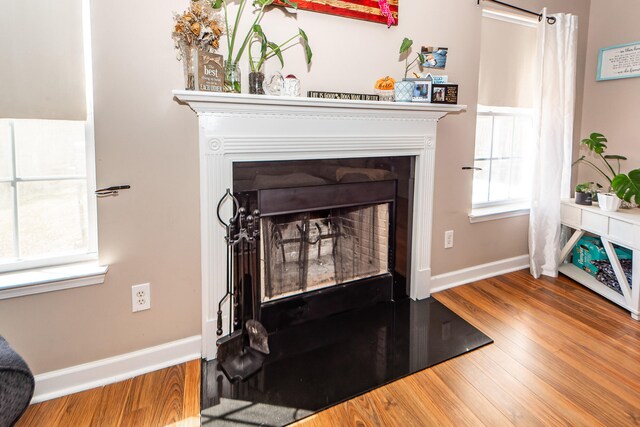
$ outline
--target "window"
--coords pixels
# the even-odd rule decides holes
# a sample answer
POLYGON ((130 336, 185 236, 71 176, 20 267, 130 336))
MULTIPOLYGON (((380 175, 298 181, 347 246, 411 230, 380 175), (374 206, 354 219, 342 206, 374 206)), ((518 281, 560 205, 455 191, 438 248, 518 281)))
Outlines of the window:
POLYGON ((533 89, 535 82, 537 33, 535 23, 515 15, 484 10, 482 21, 481 54, 474 165, 473 198, 472 203, 475 216, 482 209, 489 213, 519 209, 527 205, 530 191, 530 149, 533 143, 533 89))
POLYGON ((474 174, 473 201, 474 206, 482 205, 486 206, 510 203, 526 202, 530 186, 531 164, 529 150, 533 142, 532 133, 532 113, 530 109, 524 109, 504 107, 489 107, 478 105, 474 165, 477 169, 474 174))
POLYGON ((62 0, 58 2, 3 2, 0 6, 0 33, 3 43, 0 50, 3 66, 0 70, 0 81, 9 82, 0 102, 0 273, 97 259, 96 203, 93 194, 95 185, 92 114, 88 0, 62 0), (47 35, 47 43, 36 37, 19 37, 21 21, 16 16, 30 16, 30 26, 47 35))
POLYGON ((0 212, 0 272, 84 260, 96 256, 95 221, 88 189, 91 185, 88 181, 85 130, 85 121, 18 119, 1 119, 0 124, 0 212))

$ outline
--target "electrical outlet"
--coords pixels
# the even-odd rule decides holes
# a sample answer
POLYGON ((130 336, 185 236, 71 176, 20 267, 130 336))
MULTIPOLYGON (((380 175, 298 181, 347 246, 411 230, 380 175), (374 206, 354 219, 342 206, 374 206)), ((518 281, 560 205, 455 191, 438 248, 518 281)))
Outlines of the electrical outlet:
POLYGON ((454 232, 453 230, 452 230, 445 231, 444 247, 445 249, 452 248, 454 244, 454 232))
POLYGON ((132 311, 136 312, 144 310, 147 310, 151 308, 150 286, 149 282, 144 284, 141 284, 132 286, 132 311))

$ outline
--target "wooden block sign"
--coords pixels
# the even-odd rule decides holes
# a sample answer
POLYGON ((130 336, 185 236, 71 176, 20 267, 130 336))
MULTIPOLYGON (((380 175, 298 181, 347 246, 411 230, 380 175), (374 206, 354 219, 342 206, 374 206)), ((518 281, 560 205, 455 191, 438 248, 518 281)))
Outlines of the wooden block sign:
POLYGON ((197 70, 196 89, 202 91, 207 91, 222 92, 224 87, 224 75, 223 56, 218 54, 210 53, 198 50, 197 60, 196 65, 197 70))

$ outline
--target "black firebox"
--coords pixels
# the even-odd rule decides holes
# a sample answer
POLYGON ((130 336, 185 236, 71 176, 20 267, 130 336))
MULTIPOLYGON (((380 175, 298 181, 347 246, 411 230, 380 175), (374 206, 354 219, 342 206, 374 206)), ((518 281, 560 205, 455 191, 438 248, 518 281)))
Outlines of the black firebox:
POLYGON ((413 188, 413 158, 407 157, 242 163, 234 165, 234 195, 245 212, 252 214, 259 239, 256 245, 239 245, 234 248, 234 270, 232 276, 240 292, 235 325, 240 325, 252 318, 254 309, 259 310, 256 316, 270 334, 292 326, 376 304, 407 298, 407 273, 410 269, 410 210, 413 188))

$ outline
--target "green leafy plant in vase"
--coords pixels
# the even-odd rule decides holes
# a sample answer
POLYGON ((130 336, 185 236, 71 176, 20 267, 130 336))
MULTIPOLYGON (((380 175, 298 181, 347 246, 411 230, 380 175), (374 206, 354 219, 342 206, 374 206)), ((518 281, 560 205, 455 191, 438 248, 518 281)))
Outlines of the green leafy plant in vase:
POLYGON ((593 198, 599 191, 603 187, 598 183, 591 181, 579 184, 575 188, 575 203, 578 204, 591 206, 593 198))
POLYGON ((421 53, 417 53, 415 58, 409 63, 410 51, 414 41, 406 37, 402 41, 399 51, 400 56, 405 55, 405 66, 404 79, 406 79, 410 69, 417 65, 422 68, 422 65, 425 61, 425 56, 421 53))
POLYGON ((411 81, 407 81, 407 76, 410 69, 417 65, 421 66, 425 59, 421 53, 417 53, 415 58, 409 63, 410 52, 413 42, 410 38, 405 37, 400 45, 399 54, 402 59, 403 55, 405 59, 405 69, 403 81, 395 83, 394 89, 395 93, 395 100, 403 102, 411 101, 415 84, 411 81))
MULTIPOLYGON (((311 64, 312 53, 306 33, 299 28, 296 34, 283 43, 276 43, 268 39, 261 25, 262 20, 269 6, 274 5, 274 0, 253 0, 251 4, 253 8, 247 8, 248 0, 240 0, 235 17, 231 17, 228 8, 228 0, 212 0, 212 8, 217 9, 222 9, 226 31, 226 37, 228 50, 225 66, 225 91, 241 93, 239 63, 245 52, 251 49, 252 44, 257 43, 260 47, 259 55, 252 57, 249 53, 249 60, 251 72, 260 73, 265 61, 276 55, 284 67, 284 60, 282 52, 298 44, 303 45, 307 64, 311 64), (254 16, 253 21, 244 37, 240 39, 238 34, 241 18, 248 11, 254 16)), ((297 4, 287 0, 280 0, 287 6, 297 10, 297 4)))
POLYGON ((626 156, 605 154, 607 147, 606 142, 608 142, 605 136, 599 133, 592 133, 589 137, 582 140, 581 144, 587 147, 590 152, 595 156, 594 160, 590 159, 583 155, 574 162, 574 165, 580 163, 585 163, 595 170, 605 179, 610 191, 619 198, 630 204, 640 204, 640 169, 633 169, 626 174, 621 172, 621 161, 627 160, 626 156))

